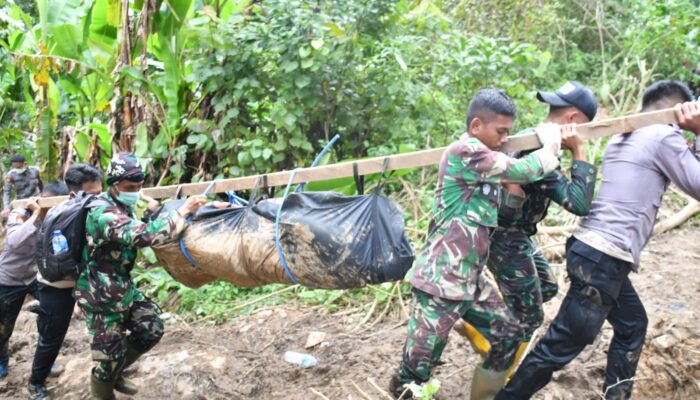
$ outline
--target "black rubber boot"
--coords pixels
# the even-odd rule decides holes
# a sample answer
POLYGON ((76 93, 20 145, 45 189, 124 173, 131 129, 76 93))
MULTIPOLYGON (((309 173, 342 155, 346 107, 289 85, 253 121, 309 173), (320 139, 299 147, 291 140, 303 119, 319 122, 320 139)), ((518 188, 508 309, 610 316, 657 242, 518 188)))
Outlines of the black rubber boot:
POLYGON ((124 377, 122 372, 127 368, 133 364, 143 353, 139 351, 132 346, 127 343, 127 351, 125 357, 124 364, 121 370, 115 383, 114 389, 119 392, 125 394, 130 395, 134 395, 138 393, 138 389, 137 385, 130 380, 124 377))
POLYGON ((389 391, 396 399, 405 400, 411 400, 413 399, 411 390, 404 388, 402 383, 398 374, 392 375, 389 385, 389 391))

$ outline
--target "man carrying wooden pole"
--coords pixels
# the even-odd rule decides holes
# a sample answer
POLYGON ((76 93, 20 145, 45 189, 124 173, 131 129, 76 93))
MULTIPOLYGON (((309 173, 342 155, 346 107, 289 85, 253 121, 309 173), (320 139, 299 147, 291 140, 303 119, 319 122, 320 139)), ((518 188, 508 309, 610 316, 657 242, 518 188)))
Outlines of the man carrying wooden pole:
MULTIPOLYGON (((543 303, 552 299, 558 291, 557 279, 540 249, 534 244, 531 238, 537 231, 537 224, 546 217, 549 206, 553 200, 574 215, 585 216, 589 211, 595 188, 597 168, 586 160, 585 146, 579 135, 570 135, 562 141, 562 146, 571 152, 572 160, 569 179, 560 167, 541 180, 524 186, 506 184, 499 210, 498 225, 492 237, 488 266, 495 279, 508 307, 521 324, 522 340, 514 365, 519 361, 533 333, 544 321, 543 303)), ((597 101, 591 90, 578 82, 568 82, 555 92, 538 92, 538 100, 551 105, 546 122, 563 125, 588 123, 594 118, 597 111, 597 101)), ((454 327, 470 339, 473 347, 481 354, 486 354, 489 344, 467 320, 463 320, 454 327)))
POLYGON ((468 132, 447 148, 440 163, 435 199, 427 240, 407 277, 413 286, 413 311, 408 323, 408 335, 404 346, 402 363, 390 383, 390 391, 398 397, 404 390, 404 385, 412 382, 423 383, 429 379, 433 368, 440 358, 454 324, 464 315, 492 344, 483 364, 476 367, 472 384, 478 391, 472 390, 471 400, 482 400, 494 395, 503 384, 519 343, 520 324, 511 314, 496 288, 483 278, 483 273, 488 257, 491 231, 497 224, 497 210, 502 185, 506 183, 529 183, 542 179, 559 165, 557 154, 561 139, 560 127, 551 123, 535 129, 544 147, 518 160, 509 157, 499 151, 506 142, 515 117, 515 106, 504 92, 494 89, 480 90, 471 101, 467 116, 468 132))
POLYGON ((654 83, 644 92, 642 111, 650 111, 675 106, 679 125, 657 124, 638 129, 630 134, 616 135, 608 144, 602 166, 604 178, 590 212, 567 242, 567 270, 571 285, 557 315, 544 336, 525 359, 506 387, 495 398, 499 400, 528 399, 547 384, 555 371, 560 370, 577 356, 587 345, 592 344, 606 319, 613 327, 614 334, 608 353, 608 359, 603 390, 606 399, 626 399, 630 398, 648 322, 645 310, 628 276, 631 271, 638 271, 641 253, 652 234, 661 198, 671 181, 692 197, 700 200, 700 163, 697 157, 698 138, 700 134, 700 104, 691 102, 692 95, 682 82, 665 80, 654 83), (691 152, 681 132, 681 128, 696 134, 696 153, 691 152))

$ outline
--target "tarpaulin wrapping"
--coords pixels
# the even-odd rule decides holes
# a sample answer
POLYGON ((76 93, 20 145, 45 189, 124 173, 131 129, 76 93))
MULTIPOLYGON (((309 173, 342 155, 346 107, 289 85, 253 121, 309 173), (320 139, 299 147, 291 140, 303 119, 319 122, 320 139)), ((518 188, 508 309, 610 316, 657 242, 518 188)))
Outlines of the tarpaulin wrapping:
MULTIPOLYGON (((411 266, 414 254, 405 235, 402 212, 396 203, 381 195, 344 196, 333 192, 292 193, 285 200, 280 219, 280 244, 290 272, 299 283, 306 287, 332 289, 359 288, 368 284, 400 280, 411 266)), ((190 226, 182 235, 184 248, 196 266, 185 257, 179 242, 170 242, 153 247, 158 259, 175 279, 191 287, 197 287, 214 280, 223 280, 245 287, 255 287, 271 283, 293 283, 281 264, 275 242, 275 219, 280 199, 259 201, 256 205, 223 209, 205 206, 196 214, 190 226)), ((177 207, 177 202, 170 202, 169 207, 177 207)))

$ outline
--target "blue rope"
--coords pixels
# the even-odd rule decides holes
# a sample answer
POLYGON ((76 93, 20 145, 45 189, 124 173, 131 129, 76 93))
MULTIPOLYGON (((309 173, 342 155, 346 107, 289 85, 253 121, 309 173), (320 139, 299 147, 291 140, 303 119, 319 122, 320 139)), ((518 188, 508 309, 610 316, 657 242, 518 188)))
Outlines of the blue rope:
MULTIPOLYGON (((290 270, 284 256, 280 240, 279 227, 282 210, 287 197, 288 197, 290 189, 299 168, 293 170, 291 174, 280 204, 275 217, 275 243, 280 261, 287 275, 294 284, 298 284, 298 282, 290 270)), ((339 135, 335 135, 316 157, 310 167, 315 167, 326 153, 340 137, 339 135)), ((297 187, 295 191, 303 190, 304 184, 302 184, 297 187)))
MULTIPOLYGON (((294 169, 291 174, 275 218, 275 243, 280 261, 287 275, 294 284, 299 284, 289 268, 284 256, 280 240, 279 227, 281 216, 281 212, 284 204, 289 194, 291 186, 297 173, 298 169, 294 169)), ((316 157, 310 167, 315 167, 332 146, 341 136, 335 135, 316 157)), ((197 264, 187 251, 182 235, 179 240, 180 249, 183 255, 190 263, 193 267, 197 268, 197 264)), ((226 193, 230 203, 249 204, 246 200, 241 198, 232 191, 226 193)), ((300 184, 295 191, 303 190, 305 184, 300 184)), ((188 222, 192 220, 192 215, 187 218, 188 222)))
POLYGON ((281 212, 285 201, 289 193, 290 189, 298 168, 293 170, 290 176, 288 184, 286 188, 277 212, 275 220, 275 243, 279 258, 282 265, 286 273, 290 279, 294 284, 298 284, 296 279, 291 272, 288 266, 285 258, 283 252, 280 241, 279 226, 280 221, 281 217, 281 212))
POLYGON ((237 195, 235 191, 228 191, 224 193, 227 195, 228 199, 231 204, 242 205, 247 205, 248 201, 241 197, 237 195))
MULTIPOLYGON (((326 145, 316 157, 312 163, 310 167, 315 167, 321 161, 323 157, 330 149, 336 141, 340 139, 340 135, 336 134, 326 145)), ((296 188, 295 192, 303 191, 305 186, 307 182, 301 184, 296 188)))
MULTIPOLYGON (((198 268, 197 264, 195 261, 188 252, 185 245, 183 237, 181 233, 179 240, 179 246, 181 251, 183 255, 190 263, 194 268, 198 268)), ((187 222, 192 222, 192 217, 191 215, 186 218, 187 222)))

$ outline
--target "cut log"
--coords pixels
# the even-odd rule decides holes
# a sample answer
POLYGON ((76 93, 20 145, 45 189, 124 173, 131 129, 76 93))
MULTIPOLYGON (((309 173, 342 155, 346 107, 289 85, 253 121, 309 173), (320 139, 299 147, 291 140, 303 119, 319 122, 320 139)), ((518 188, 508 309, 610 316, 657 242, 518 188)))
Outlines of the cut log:
POLYGON ((695 215, 695 214, 700 213, 700 202, 693 199, 684 207, 677 213, 666 219, 657 223, 654 229, 654 235, 657 235, 666 232, 675 228, 679 226, 695 215))

